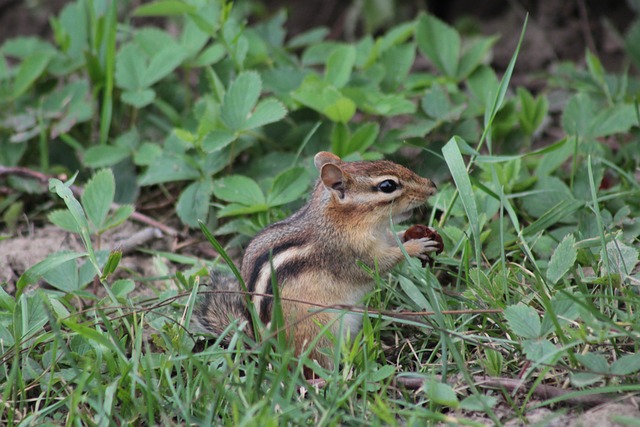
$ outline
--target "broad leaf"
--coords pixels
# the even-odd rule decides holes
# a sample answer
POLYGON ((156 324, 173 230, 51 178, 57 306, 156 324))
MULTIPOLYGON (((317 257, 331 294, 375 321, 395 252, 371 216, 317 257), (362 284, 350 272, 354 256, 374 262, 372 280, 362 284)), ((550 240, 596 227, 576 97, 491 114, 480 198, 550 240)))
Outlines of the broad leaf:
POLYGON ((577 251, 575 247, 575 239, 573 235, 570 234, 565 236, 556 249, 551 257, 547 273, 547 278, 552 284, 556 284, 569 270, 575 263, 577 256, 577 251))
POLYGON ((224 97, 220 118, 227 127, 232 130, 242 130, 259 97, 262 85, 259 74, 253 71, 248 71, 240 74, 229 87, 224 97))
POLYGON ((135 209, 133 205, 122 205, 117 208, 107 219, 104 225, 100 231, 101 232, 114 228, 121 224, 125 221, 134 213, 135 209))
POLYGON ((611 373, 615 375, 629 375, 637 373, 640 369, 640 353, 636 353, 634 354, 628 354, 621 357, 617 360, 611 364, 611 373))
POLYGON ((26 270, 19 279, 16 285, 19 295, 25 287, 30 284, 35 283, 38 279, 51 270, 66 262, 74 260, 87 254, 65 251, 61 251, 50 255, 44 260, 39 262, 26 270))
POLYGON ((252 114, 248 117, 242 128, 244 130, 249 130, 269 124, 280 120, 286 116, 287 111, 282 103, 274 98, 268 98, 270 99, 265 99, 259 102, 252 114))
POLYGON ((460 56, 461 44, 460 36, 456 30, 435 17, 431 15, 423 15, 418 22, 416 29, 416 37, 419 49, 425 56, 431 60, 438 70, 450 77, 456 77, 458 73, 458 64, 460 56))
POLYGON ((520 338, 531 339, 539 338, 541 334, 541 328, 540 317, 536 311, 532 308, 519 303, 518 305, 509 306, 504 311, 504 315, 511 330, 520 338))
POLYGON ((61 228, 66 231, 79 234, 80 230, 79 226, 69 211, 65 209, 59 209, 51 212, 47 216, 49 220, 56 226, 61 228))
POLYGON ((16 73, 16 77, 13 84, 12 98, 17 98, 28 90, 31 86, 42 74, 51 60, 54 56, 52 51, 46 50, 48 51, 39 51, 28 57, 21 63, 16 73))
POLYGON ((323 81, 315 75, 308 75, 304 80, 300 87, 293 92, 292 96, 296 101, 325 115, 331 120, 335 122, 347 123, 353 116, 356 110, 356 105, 352 100, 346 97, 336 88, 328 83, 323 81))
POLYGON ((198 219, 206 224, 209 211, 209 201, 212 191, 213 183, 211 179, 204 180, 195 182, 186 187, 182 192, 178 200, 176 207, 176 211, 182 222, 192 227, 198 226, 198 219))
POLYGON ((232 175, 216 180, 214 183, 213 194, 218 198, 227 202, 238 203, 245 206, 262 205, 266 204, 265 198, 263 192, 255 181, 247 177, 239 175, 232 175))
POLYGON ((552 363, 555 358, 563 352, 559 348, 546 339, 539 338, 537 339, 527 339, 522 342, 522 347, 527 359, 537 363, 547 364, 552 363))
MULTIPOLYGON (((609 266, 604 266, 604 271, 609 274, 620 274, 623 278, 629 275, 633 271, 635 266, 638 262, 639 252, 635 247, 629 246, 618 240, 614 240, 607 243, 606 249, 609 266)), ((604 263, 605 258, 603 253, 601 253, 601 258, 604 263)))
POLYGON ((433 402, 450 407, 456 408, 460 405, 456 394, 452 387, 446 384, 432 380, 430 381, 425 381, 422 387, 425 393, 433 402))
POLYGON ((209 133, 205 136, 202 142, 202 147, 206 152, 211 153, 219 151, 226 147, 231 143, 236 140, 237 136, 234 132, 228 130, 222 129, 216 129, 209 133))
POLYGON ((193 13, 197 11, 195 7, 188 3, 182 1, 172 0, 162 0, 145 3, 139 6, 133 12, 133 16, 156 16, 160 17, 180 15, 188 13, 193 13))
POLYGON ((89 167, 96 168, 100 167, 111 166, 123 160, 131 155, 131 150, 126 147, 124 147, 113 145, 96 145, 87 149, 84 153, 84 164, 89 167))
POLYGON ((346 85, 349 80, 355 62, 356 54, 356 50, 354 46, 350 45, 338 46, 328 57, 325 72, 325 80, 336 88, 340 88, 346 85))
POLYGON ((111 169, 102 169, 93 176, 86 185, 81 197, 82 204, 88 218, 97 230, 102 228, 111 205, 113 202, 115 194, 115 180, 111 169))
POLYGON ((267 204, 271 207, 279 206, 297 200, 304 194, 305 194, 310 182, 310 178, 304 167, 298 167, 286 171, 280 174, 276 177, 268 194, 267 199, 267 204))
POLYGON ((43 277, 48 283, 57 289, 66 292, 71 292, 80 289, 78 278, 78 269, 75 258, 61 264, 51 269, 44 274, 43 277))
POLYGON ((139 181, 140 185, 150 185, 167 182, 195 179, 200 176, 199 171, 183 156, 170 154, 165 148, 165 154, 157 159, 150 165, 145 174, 143 174, 139 181))

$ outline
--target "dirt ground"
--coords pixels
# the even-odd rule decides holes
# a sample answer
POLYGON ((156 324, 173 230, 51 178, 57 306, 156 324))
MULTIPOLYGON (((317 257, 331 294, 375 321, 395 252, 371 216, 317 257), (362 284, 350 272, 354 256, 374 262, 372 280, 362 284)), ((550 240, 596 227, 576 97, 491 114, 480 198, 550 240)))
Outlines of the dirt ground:
MULTIPOLYGON (((635 17, 626 1, 575 0, 567 1, 492 1, 482 2, 465 0, 441 1, 397 1, 396 18, 412 18, 419 6, 427 5, 432 12, 448 22, 471 22, 470 27, 484 34, 500 34, 501 38, 494 48, 492 64, 498 69, 505 69, 517 43, 525 16, 529 11, 530 15, 525 41, 512 82, 513 86, 522 85, 541 91, 541 79, 536 78, 540 73, 551 71, 562 61, 569 60, 582 64, 586 47, 597 53, 607 70, 616 71, 623 66, 623 49, 622 36, 635 17)), ((50 225, 45 225, 42 219, 22 222, 13 236, 0 241, 0 283, 5 283, 5 291, 14 293, 16 280, 29 268, 51 253, 64 249, 83 252, 82 244, 78 237, 50 225)), ((355 36, 363 30, 361 21, 349 26, 351 6, 358 2, 344 2, 340 0, 308 1, 302 8, 297 1, 267 0, 263 2, 265 16, 283 5, 289 12, 288 28, 292 36, 320 24, 329 27, 333 38, 347 38, 355 36)), ((557 426, 606 426, 631 425, 624 420, 640 420, 640 411, 633 404, 615 403, 582 411, 574 409, 531 409, 525 418, 511 420, 506 426, 534 425, 557 426)), ((0 0, 0 42, 17 35, 29 35, 50 36, 48 18, 59 11, 66 2, 61 0, 38 1, 0 0)), ((129 271, 144 277, 151 277, 163 274, 165 268, 172 269, 171 265, 160 265, 149 256, 132 250, 123 257, 121 265, 129 271)), ((128 244, 131 236, 148 228, 145 224, 129 223, 105 235, 102 241, 102 248, 114 248, 128 244)), ((144 243, 144 247, 165 251, 174 251, 186 240, 201 239, 199 232, 187 239, 177 239, 162 233, 156 233, 144 243)), ((191 245, 190 250, 201 256, 214 256, 212 250, 205 245, 191 245)), ((509 417, 512 410, 508 404, 499 404, 497 410, 499 416, 509 417)), ((492 424, 486 417, 460 413, 479 422, 492 424)), ((0 236, 8 232, 0 222, 0 236)))

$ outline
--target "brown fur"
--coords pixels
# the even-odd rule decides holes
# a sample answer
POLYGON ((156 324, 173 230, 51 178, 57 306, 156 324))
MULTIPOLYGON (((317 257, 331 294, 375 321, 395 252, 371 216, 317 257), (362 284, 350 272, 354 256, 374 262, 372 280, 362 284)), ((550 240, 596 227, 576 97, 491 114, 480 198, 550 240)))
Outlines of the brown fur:
MULTIPOLYGON (((404 220, 414 208, 423 204, 436 188, 430 180, 420 177, 405 167, 388 161, 364 162, 343 162, 333 154, 322 152, 316 155, 315 164, 321 174, 309 202, 291 217, 267 227, 255 236, 246 249, 242 264, 241 273, 249 289, 259 293, 270 293, 270 260, 274 263, 282 298, 282 307, 289 330, 288 335, 298 354, 302 353, 316 337, 321 325, 336 322, 330 329, 337 334, 340 313, 323 311, 310 315, 318 307, 288 300, 293 299, 328 305, 343 304, 356 304, 364 295, 372 290, 372 279, 357 263, 360 262, 372 268, 376 265, 381 273, 387 272, 405 258, 389 229, 390 216, 401 216, 404 220), (387 179, 398 181, 398 190, 388 194, 376 189, 377 184, 387 179)), ((215 308, 204 307, 200 312, 208 319, 205 323, 215 325, 218 331, 228 321, 230 313, 233 317, 243 314, 243 299, 218 298, 214 295, 204 304, 215 308), (226 304, 230 304, 229 312, 224 312, 226 304)), ((421 256, 433 250, 433 242, 427 239, 405 241, 403 245, 409 256, 421 256)), ((323 366, 330 367, 333 361, 318 350, 329 345, 329 341, 324 336, 310 355, 323 366)), ((270 320, 270 303, 255 295, 253 300, 262 320, 270 320), (269 313, 260 312, 261 307, 269 313)), ((352 336, 357 332, 360 324, 351 316, 346 323, 352 327, 352 336)))

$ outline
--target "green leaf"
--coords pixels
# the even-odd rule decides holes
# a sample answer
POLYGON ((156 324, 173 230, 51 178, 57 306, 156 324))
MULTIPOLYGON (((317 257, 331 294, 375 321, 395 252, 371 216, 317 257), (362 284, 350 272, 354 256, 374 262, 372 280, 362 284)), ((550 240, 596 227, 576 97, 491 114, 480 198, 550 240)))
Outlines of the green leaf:
POLYGON ((325 72, 325 80, 336 88, 340 88, 346 85, 350 78, 356 57, 356 50, 354 46, 350 45, 344 45, 336 48, 328 57, 325 72))
POLYGON ((295 36, 287 43, 288 47, 292 49, 296 49, 307 46, 311 45, 315 45, 321 42, 330 32, 328 28, 324 27, 318 27, 304 32, 295 36))
POLYGON ((38 51, 24 59, 16 73, 16 77, 13 84, 12 98, 17 98, 27 91, 32 85, 42 74, 45 70, 47 66, 54 56, 52 51, 47 50, 45 51, 38 51))
POLYGON ((537 339, 529 339, 522 341, 522 347, 527 359, 540 364, 551 364, 554 360, 562 351, 549 341, 545 339, 539 338, 537 339))
POLYGON ((617 360, 611 364, 611 373, 615 375, 629 375, 637 373, 640 369, 640 353, 636 353, 634 354, 628 354, 621 357, 617 360))
POLYGON ((207 153, 211 153, 219 151, 226 147, 231 143, 237 139, 237 135, 234 132, 222 129, 217 129, 208 133, 204 138, 202 142, 202 147, 207 153))
POLYGON ((310 46, 303 52, 302 59, 302 66, 310 66, 324 64, 333 51, 341 44, 333 41, 324 41, 310 46))
POLYGON ((260 101, 251 115, 247 119, 241 130, 249 130, 269 124, 280 120, 286 116, 287 111, 282 103, 274 98, 270 98, 260 101))
POLYGON ((116 64, 115 75, 117 86, 131 92, 145 89, 144 81, 145 79, 146 66, 145 62, 146 54, 137 44, 129 43, 120 48, 116 58, 116 64))
POLYGON ((411 43, 391 47, 384 52, 381 57, 381 62, 386 71, 384 81, 385 86, 393 90, 402 85, 410 71, 415 59, 415 45, 411 43))
POLYGON ((182 1, 172 0, 162 0, 160 1, 149 2, 141 5, 133 11, 133 16, 144 16, 148 17, 155 16, 160 17, 181 15, 188 13, 193 13, 198 12, 196 8, 190 4, 182 1))
POLYGON ((523 88, 518 88, 518 96, 521 107, 518 117, 520 125, 525 133, 529 135, 533 134, 542 123, 548 111, 548 101, 546 97, 542 95, 534 99, 530 92, 523 88))
POLYGON ((459 82, 467 78, 477 67, 481 65, 487 56, 488 52, 498 39, 497 35, 492 37, 483 37, 474 43, 463 53, 458 65, 457 75, 456 77, 459 82))
POLYGON ((176 211, 182 222, 192 227, 198 226, 198 219, 205 223, 207 222, 209 210, 209 201, 212 191, 213 183, 210 178, 205 180, 195 182, 186 187, 182 192, 178 200, 176 207, 176 211))
POLYGON ((4 288, 5 287, 0 287, 0 309, 4 310, 4 311, 13 313, 15 309, 16 303, 15 298, 7 293, 4 288))
POLYGON ((473 97, 478 101, 478 107, 483 111, 495 97, 498 92, 499 82, 494 70, 487 66, 482 66, 470 75, 466 82, 466 84, 473 97))
MULTIPOLYGON (((554 176, 541 176, 538 180, 530 193, 522 198, 522 205, 525 211, 534 218, 542 218, 545 214, 549 215, 552 208, 563 206, 569 211, 576 208, 575 199, 567 186, 563 181, 554 176)), ((553 217, 559 220, 554 213, 553 217)))
POLYGON ((571 379, 571 384, 575 387, 585 387, 597 383, 603 379, 603 375, 598 374, 586 373, 578 372, 580 373, 571 373, 570 377, 571 379))
POLYGON ((229 87, 224 97, 223 104, 221 108, 221 120, 229 129, 237 131, 242 130, 249 115, 257 103, 260 93, 262 84, 259 74, 254 71, 249 71, 240 73, 229 87))
POLYGON ((133 158, 135 164, 139 166, 148 166, 152 164, 156 159, 160 157, 163 151, 161 147, 157 144, 148 142, 144 142, 135 152, 133 158))
POLYGON ((376 40, 376 47, 379 53, 386 53, 389 49, 406 42, 410 39, 415 32, 416 22, 414 21, 399 24, 391 28, 382 36, 376 40))
POLYGON ((27 285, 34 283, 41 277, 48 272, 64 263, 86 255, 85 253, 81 253, 66 251, 61 251, 50 255, 46 258, 26 270, 19 279, 16 284, 17 292, 16 298, 27 285))
POLYGON ((551 257, 547 273, 547 278, 552 284, 556 284, 570 269, 575 263, 577 256, 577 251, 575 245, 576 241, 573 235, 570 234, 565 236, 556 249, 551 257))
POLYGON ((114 282, 111 287, 113 294, 117 297, 124 297, 135 289, 135 282, 131 280, 127 279, 121 279, 114 282))
POLYGON ((604 109, 597 113, 593 120, 589 129, 589 136, 596 138, 621 133, 626 133, 634 126, 638 125, 638 118, 636 114, 636 106, 629 104, 619 104, 604 109))
POLYGON ((510 328, 519 338, 532 339, 540 338, 541 332, 541 328, 540 317, 536 311, 532 308, 521 304, 509 306, 504 310, 504 315, 510 328))
POLYGON ((88 148, 84 153, 84 165, 94 168, 110 166, 114 165, 131 155, 131 150, 126 147, 124 147, 113 145, 97 145, 88 148))
POLYGON ((64 209, 59 209, 53 211, 48 214, 48 218, 50 222, 64 230, 74 233, 80 233, 80 229, 79 226, 69 211, 64 209))
POLYGON ((134 213, 135 209, 133 205, 122 205, 117 208, 107 219, 103 227, 98 232, 103 232, 118 226, 124 222, 134 213))
POLYGON ((69 187, 74 181, 77 174, 67 183, 63 183, 59 180, 52 177, 49 181, 49 190, 55 192, 58 196, 62 198, 69 211, 78 225, 79 232, 85 247, 88 253, 90 262, 98 274, 100 270, 93 248, 90 236, 90 229, 88 221, 84 211, 80 203, 77 201, 69 187))
POLYGON ((551 301, 551 311, 545 312, 542 323, 542 334, 550 333, 555 329, 555 324, 564 325, 577 319, 579 316, 578 304, 576 302, 576 296, 565 292, 561 292, 554 295, 551 301), (549 317, 554 316, 553 320, 549 317))
POLYGON ((425 381, 422 387, 426 395, 434 402, 438 404, 454 408, 459 407, 459 402, 455 392, 452 387, 447 384, 441 383, 433 380, 431 381, 425 381))
POLYGON ((115 194, 115 181, 113 173, 110 169, 102 169, 93 176, 86 185, 84 191, 81 196, 82 205, 88 218, 97 230, 101 229, 105 222, 106 217, 113 202, 115 194))
POLYGON ((75 258, 62 263, 43 274, 43 278, 52 286, 64 292, 71 292, 79 289, 78 273, 78 269, 75 258))
POLYGON ((640 67, 640 43, 637 41, 640 40, 640 21, 635 20, 628 30, 624 41, 624 45, 627 52, 634 63, 635 63, 636 67, 640 67))
MULTIPOLYGON (((607 274, 619 274, 624 278, 631 274, 631 273, 638 262, 639 252, 635 247, 629 246, 622 242, 616 239, 607 243, 606 248, 607 256, 609 264, 608 269, 605 265, 604 270, 607 274)), ((605 260, 604 254, 601 252, 601 260, 605 260)))
POLYGON ((294 201, 301 197, 306 192, 310 182, 310 178, 305 168, 301 167, 297 167, 288 170, 278 175, 274 180, 270 190, 267 196, 267 205, 270 207, 280 206, 294 201))
POLYGON ((150 89, 143 89, 145 90, 130 91, 126 91, 121 94, 121 100, 125 103, 131 105, 136 108, 140 109, 150 104, 154 101, 156 94, 154 90, 150 89))
POLYGON ((328 83, 321 80, 318 76, 311 74, 306 77, 300 87, 291 94, 294 99, 304 105, 315 110, 324 115, 334 122, 346 123, 354 116, 356 109, 356 105, 352 100, 342 95, 339 90, 328 83))
POLYGON ((460 405, 460 408, 467 411, 474 411, 485 412, 488 410, 485 408, 492 408, 497 404, 498 400, 495 396, 477 395, 471 395, 463 400, 460 405))
POLYGON ((593 54, 589 49, 587 49, 586 56, 586 61, 589 72, 595 81, 601 85, 605 85, 605 72, 603 66, 598 57, 593 54))
POLYGON ((585 354, 575 354, 575 358, 588 370, 592 372, 589 373, 604 374, 609 374, 609 365, 606 359, 602 354, 598 354, 589 352, 585 354))
POLYGON ((192 180, 198 178, 200 175, 199 171, 187 160, 186 156, 171 154, 165 149, 164 155, 154 161, 140 179, 140 185, 151 185, 160 183, 184 180, 192 180))
POLYGON ((457 120, 465 109, 466 105, 453 106, 443 85, 434 84, 425 94, 421 101, 421 106, 424 112, 429 116, 439 121, 450 121, 457 120))
POLYGON ((354 131, 345 148, 341 153, 340 157, 355 153, 363 153, 372 145, 373 145, 380 131, 380 127, 378 123, 374 122, 369 122, 361 125, 354 131))
POLYGON ((202 53, 200 53, 197 57, 191 64, 191 66, 196 67, 203 67, 207 66, 212 65, 220 61, 226 54, 226 50, 223 45, 219 43, 216 43, 206 48, 202 53))
POLYGON ((266 204, 265 198, 263 192, 255 181, 245 176, 237 175, 232 175, 216 180, 214 183, 213 194, 218 198, 227 202, 238 203, 245 206, 262 205, 266 204))
POLYGON ((109 337, 108 332, 103 332, 102 329, 97 329, 77 323, 70 319, 61 319, 61 323, 82 338, 94 348, 103 347, 101 350, 107 349, 111 352, 116 352, 117 350, 114 343, 109 337))
POLYGON ((396 371, 396 367, 392 365, 384 365, 372 372, 370 378, 369 376, 369 381, 373 383, 377 383, 381 382, 390 377, 394 375, 396 371))
POLYGON ((145 88, 151 86, 170 74, 186 59, 187 52, 183 47, 174 43, 169 45, 168 45, 153 55, 146 69, 143 84, 145 88))
POLYGON ((356 87, 345 87, 341 92, 355 102, 360 109, 367 113, 386 116, 393 116, 405 114, 412 114, 416 112, 416 107, 414 103, 401 94, 385 94, 373 86, 360 86, 356 87))
POLYGON ((217 211, 217 216, 220 218, 231 216, 244 215, 248 215, 267 211, 269 207, 265 204, 256 204, 249 206, 242 204, 232 203, 217 211))
POLYGON ((442 73, 450 77, 456 77, 458 73, 458 65, 461 47, 461 40, 457 31, 442 21, 431 15, 422 15, 419 20, 416 29, 416 39, 420 50, 436 67, 442 73))

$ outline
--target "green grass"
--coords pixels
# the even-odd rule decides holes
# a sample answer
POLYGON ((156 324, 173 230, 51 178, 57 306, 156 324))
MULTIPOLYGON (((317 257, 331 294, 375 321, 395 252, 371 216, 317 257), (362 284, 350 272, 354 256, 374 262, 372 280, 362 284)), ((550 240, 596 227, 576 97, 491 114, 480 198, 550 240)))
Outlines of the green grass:
MULTIPOLYGON (((0 421, 8 425, 62 424, 71 425, 257 425, 310 424, 422 425, 445 422, 477 426, 475 415, 497 424, 525 417, 537 407, 579 410, 577 396, 627 396, 640 392, 640 298, 637 293, 640 223, 638 79, 634 73, 608 73, 594 54, 587 52, 587 68, 564 63, 535 97, 525 88, 508 88, 521 51, 517 50, 501 81, 485 61, 496 37, 469 38, 429 14, 351 43, 326 41, 324 29, 314 29, 293 39, 285 37, 283 13, 257 24, 246 24, 248 10, 209 2, 149 2, 134 11, 118 11, 113 3, 74 1, 53 21, 55 42, 24 38, 6 41, 1 47, 0 94, 0 164, 64 173, 85 190, 82 197, 61 180, 51 179, 49 195, 24 176, 0 177, 12 195, 0 198, 0 213, 10 239, 23 213, 38 227, 48 222, 81 237, 83 252, 56 252, 27 270, 13 287, 0 287, 0 421), (371 273, 377 287, 367 300, 363 331, 349 343, 337 337, 330 351, 337 367, 327 371, 303 355, 296 359, 275 326, 256 341, 247 338, 236 323, 228 331, 229 347, 218 338, 200 336, 190 325, 193 309, 208 269, 228 269, 221 260, 204 259, 185 253, 152 252, 158 277, 142 277, 120 266, 122 253, 102 248, 104 233, 130 218, 133 203, 164 202, 163 220, 193 237, 210 240, 227 261, 226 250, 240 246, 261 228, 290 214, 304 202, 314 177, 309 171, 313 153, 330 148, 348 160, 392 158, 437 181, 439 191, 413 221, 436 226, 446 245, 432 268, 422 268, 417 260, 409 260, 386 276, 371 273), (137 16, 158 16, 173 23, 175 32, 135 26, 137 16), (566 92, 561 115, 549 111, 548 90, 566 92), (483 376, 503 379, 503 390, 488 391, 478 380, 483 376), (539 392, 547 386, 563 387, 567 393, 544 399, 539 392), (431 63, 430 72, 413 69, 417 55, 431 63), (306 367, 324 382, 311 386, 302 374, 306 367), (544 126, 555 126, 564 137, 550 140, 544 126), (516 392, 505 383, 520 378, 524 385, 516 392)), ((636 29, 625 35, 628 47, 637 42, 636 29)))

